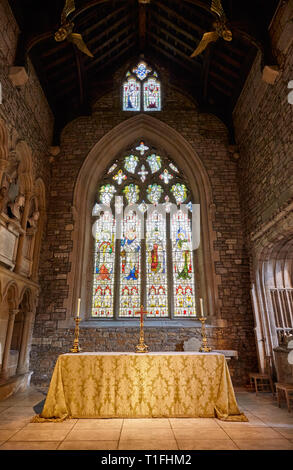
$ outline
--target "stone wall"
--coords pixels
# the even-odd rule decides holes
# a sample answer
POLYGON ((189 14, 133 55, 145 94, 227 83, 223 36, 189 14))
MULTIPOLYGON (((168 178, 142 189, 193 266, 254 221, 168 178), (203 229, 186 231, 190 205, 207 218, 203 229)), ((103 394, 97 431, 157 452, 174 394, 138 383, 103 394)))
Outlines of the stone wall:
POLYGON ((28 79, 24 85, 18 87, 14 86, 9 77, 14 60, 19 32, 19 28, 12 13, 7 1, 2 0, 0 4, 0 80, 2 91, 2 104, 0 104, 0 117, 4 121, 12 140, 24 140, 29 146, 34 154, 33 165, 35 174, 48 183, 50 178, 50 169, 48 156, 53 134, 54 117, 39 82, 32 64, 29 59, 27 70, 28 79))
POLYGON ((272 356, 277 367, 277 358, 273 350, 280 343, 276 328, 276 324, 277 308, 271 301, 270 288, 289 289, 293 287, 292 269, 292 255, 293 227, 292 223, 293 189, 293 108, 288 99, 289 91, 288 84, 293 78, 293 0, 280 4, 270 28, 273 50, 278 60, 279 72, 273 85, 266 83, 262 78, 260 59, 260 53, 256 58, 234 111, 234 121, 236 137, 240 155, 238 166, 238 177, 245 243, 250 257, 250 264, 253 307, 255 319, 259 361, 263 369, 266 355, 272 356))
MULTIPOLYGON (((46 197, 49 193, 50 175, 49 151, 53 132, 54 118, 31 63, 28 61, 27 70, 20 69, 22 80, 16 84, 12 77, 20 70, 13 68, 19 32, 19 28, 6 0, 0 0, 0 79, 1 88, 0 119, 0 154, 1 159, 0 180, 7 185, 12 174, 18 190, 25 193, 25 205, 20 222, 22 227, 15 221, 16 233, 22 231, 23 235, 13 245, 13 263, 7 264, 2 256, 0 271, 0 319, 1 379, 0 394, 2 398, 16 390, 20 383, 25 384, 29 383, 29 356, 35 311, 39 293, 38 282, 38 270, 39 250, 46 220, 46 197), (13 371, 14 377, 7 378, 11 372, 10 361, 10 350, 14 348, 9 331, 16 332, 21 317, 23 328, 18 346, 19 350, 17 367, 13 371), (27 217, 31 215, 31 202, 38 203, 39 215, 38 227, 33 234, 28 235, 27 226, 27 217), (23 298, 29 299, 24 307, 23 298), (4 383, 9 379, 9 387, 4 383), (31 248, 30 252, 26 251, 27 247, 31 248), (11 170, 16 163, 15 171, 11 170), (25 312, 25 318, 20 316, 25 312)), ((1 248, 5 254, 9 252, 9 233, 11 222, 1 209, 0 213, 2 233, 1 248)))
MULTIPOLYGON (((253 322, 249 293, 249 268, 243 240, 238 189, 236 175, 236 163, 229 158, 227 129, 216 117, 208 114, 200 114, 192 100, 169 87, 167 76, 163 70, 163 111, 153 115, 179 132, 193 148, 202 161, 210 180, 214 215, 213 228, 216 234, 214 245, 216 256, 215 270, 217 279, 219 299, 218 317, 227 321, 226 328, 213 328, 213 347, 220 349, 237 349, 239 353, 239 360, 235 365, 233 373, 235 382, 244 384, 251 369, 256 369, 256 357, 254 341, 253 322)), ((122 73, 118 73, 114 78, 113 90, 98 100, 94 106, 90 117, 81 117, 68 124, 63 131, 61 139, 61 151, 52 166, 52 172, 47 237, 43 247, 43 261, 41 269, 41 279, 42 291, 35 326, 31 362, 31 366, 34 371, 33 382, 40 386, 48 384, 58 354, 67 352, 72 347, 73 330, 68 328, 60 328, 59 324, 66 318, 73 244, 72 237, 74 222, 72 207, 74 189, 80 168, 89 152, 98 141, 114 127, 134 114, 121 111, 121 98, 119 92, 121 88, 122 73)), ((128 329, 111 327, 107 328, 81 328, 81 344, 84 350, 133 350, 137 340, 132 328, 128 329)), ((174 350, 195 332, 190 329, 173 329, 155 328, 147 335, 151 349, 162 350, 174 350)))
POLYGON ((279 212, 293 200, 293 135, 292 131, 293 115, 293 107, 288 101, 288 82, 293 79, 293 35, 292 26, 293 2, 290 0, 285 11, 280 11, 271 27, 271 32, 274 49, 280 63, 280 74, 274 85, 265 83, 262 79, 260 60, 260 53, 256 58, 234 111, 234 123, 237 143, 239 147, 241 157, 238 166, 238 177, 244 226, 247 237, 256 232, 269 221, 276 217, 279 212), (290 25, 291 36, 283 37, 286 32, 286 25, 290 25))

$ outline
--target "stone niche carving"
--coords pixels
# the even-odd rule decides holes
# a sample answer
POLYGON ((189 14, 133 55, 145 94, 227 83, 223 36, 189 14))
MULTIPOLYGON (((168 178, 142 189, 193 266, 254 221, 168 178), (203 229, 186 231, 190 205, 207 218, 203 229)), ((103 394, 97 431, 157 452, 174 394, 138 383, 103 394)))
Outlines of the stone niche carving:
POLYGON ((18 162, 12 157, 7 169, 3 172, 0 187, 0 263, 12 270, 15 266, 19 237, 24 231, 21 226, 21 217, 25 199, 23 195, 19 193, 18 182, 18 162))
POLYGON ((16 257, 18 244, 19 236, 22 231, 20 225, 15 222, 10 221, 8 216, 3 213, 0 216, 0 262, 12 270, 15 266, 16 257))
POLYGON ((38 202, 35 197, 31 202, 29 214, 27 221, 26 228, 26 235, 24 239, 23 248, 23 255, 21 260, 20 273, 26 276, 30 277, 32 273, 33 262, 34 258, 35 240, 38 228, 38 224, 40 215, 38 208, 38 202))

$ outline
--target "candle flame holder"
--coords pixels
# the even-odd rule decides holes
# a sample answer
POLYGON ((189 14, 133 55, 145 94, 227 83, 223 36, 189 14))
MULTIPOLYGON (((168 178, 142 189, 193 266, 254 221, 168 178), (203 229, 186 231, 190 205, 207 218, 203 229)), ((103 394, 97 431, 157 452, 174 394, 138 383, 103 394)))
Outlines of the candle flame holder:
POLYGON ((83 350, 79 347, 79 324, 81 320, 79 317, 76 317, 75 319, 75 323, 76 323, 74 335, 75 335, 73 346, 74 347, 70 349, 70 352, 74 353, 78 353, 83 350))
POLYGON ((145 344, 144 339, 144 330, 143 328, 144 324, 143 315, 147 314, 148 312, 143 310, 143 306, 141 306, 141 310, 137 312, 136 313, 136 314, 140 314, 141 318, 140 319, 140 338, 139 343, 135 348, 136 353, 145 353, 149 352, 149 347, 145 344))
POLYGON ((208 342, 207 340, 205 322, 206 322, 206 318, 202 316, 198 319, 201 321, 202 328, 201 326, 202 345, 199 350, 201 352, 210 352, 213 350, 208 346, 208 342))

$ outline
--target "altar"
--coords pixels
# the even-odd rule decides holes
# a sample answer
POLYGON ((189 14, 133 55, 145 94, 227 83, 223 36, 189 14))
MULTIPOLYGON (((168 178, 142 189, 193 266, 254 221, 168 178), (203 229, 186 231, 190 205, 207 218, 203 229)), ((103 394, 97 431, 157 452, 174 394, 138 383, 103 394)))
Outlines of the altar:
POLYGON ((145 354, 122 352, 107 352, 93 353, 87 352, 75 354, 68 353, 59 356, 57 360, 42 413, 33 418, 34 422, 51 421, 62 421, 68 418, 112 418, 185 417, 216 417, 222 420, 233 421, 247 421, 245 415, 239 411, 225 355, 217 353, 175 352, 153 352, 145 354))

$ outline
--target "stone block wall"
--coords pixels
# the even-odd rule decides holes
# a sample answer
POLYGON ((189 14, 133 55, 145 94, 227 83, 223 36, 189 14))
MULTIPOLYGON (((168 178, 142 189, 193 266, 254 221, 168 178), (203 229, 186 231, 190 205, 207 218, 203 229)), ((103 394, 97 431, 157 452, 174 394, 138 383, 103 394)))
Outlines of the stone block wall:
POLYGON ((293 34, 282 39, 284 32, 292 24, 293 2, 289 1, 285 9, 282 6, 271 27, 272 44, 279 62, 280 73, 274 85, 265 83, 262 79, 260 54, 257 56, 233 113, 236 138, 241 157, 238 166, 238 177, 243 220, 247 241, 252 233, 256 232, 268 222, 274 219, 281 210, 293 200, 293 107, 288 101, 288 82, 293 79, 293 34))
MULTIPOLYGON (((236 163, 231 160, 228 150, 228 136, 227 129, 215 116, 199 113, 192 100, 169 87, 167 78, 163 80, 163 112, 152 114, 179 132, 188 142, 199 156, 209 176, 212 192, 214 217, 213 226, 217 236, 214 245, 216 256, 215 268, 218 286, 219 300, 219 317, 227 321, 226 328, 213 328, 212 339, 214 349, 237 349, 239 353, 239 361, 235 361, 233 375, 235 383, 246 384, 249 370, 257 368, 252 314, 249 293, 249 271, 248 260, 244 245, 236 171, 236 163)), ((48 217, 47 237, 43 247, 43 261, 41 269, 42 294, 36 319, 31 357, 31 366, 34 371, 32 381, 40 386, 47 386, 58 354, 67 352, 72 346, 73 329, 59 327, 58 322, 65 320, 69 290, 69 278, 73 245, 72 236, 74 221, 72 206, 74 189, 80 168, 89 152, 100 139, 117 125, 135 114, 122 112, 120 94, 122 75, 118 73, 114 78, 113 90, 98 100, 93 107, 91 117, 81 117, 68 124, 62 132, 60 153, 53 164, 48 217)), ((101 350, 133 350, 137 340, 132 328, 128 329, 111 327, 107 328, 82 328, 80 338, 83 349, 88 351, 101 350)), ((146 334, 152 350, 175 350, 186 339, 200 333, 198 329, 178 328, 163 329, 159 327, 146 334)))
POLYGON ((2 0, 0 4, 0 80, 2 91, 2 102, 0 105, 0 118, 2 118, 9 132, 12 147, 16 140, 25 140, 33 152, 33 166, 36 177, 42 177, 45 183, 48 183, 50 178, 49 149, 52 140, 54 120, 53 114, 49 106, 34 69, 32 63, 28 61, 27 73, 28 79, 24 85, 19 87, 15 87, 9 78, 10 70, 13 65, 15 56, 19 32, 19 28, 8 4, 7 0, 2 0))

